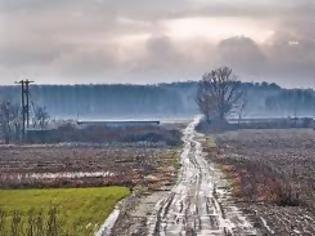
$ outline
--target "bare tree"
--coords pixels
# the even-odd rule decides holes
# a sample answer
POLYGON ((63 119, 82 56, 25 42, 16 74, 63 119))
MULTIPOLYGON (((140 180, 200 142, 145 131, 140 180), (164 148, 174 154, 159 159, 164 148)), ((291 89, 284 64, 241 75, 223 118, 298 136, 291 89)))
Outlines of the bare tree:
POLYGON ((200 110, 205 116, 208 121, 212 120, 225 121, 226 115, 230 113, 237 106, 239 101, 244 94, 240 88, 241 83, 236 78, 233 74, 231 69, 227 67, 221 67, 203 75, 203 77, 199 84, 198 88, 196 101, 198 105, 200 110))
POLYGON ((33 125, 35 127, 39 127, 37 128, 43 129, 47 128, 50 118, 50 117, 46 109, 46 107, 36 106, 34 106, 34 110, 33 125))
POLYGON ((244 115, 246 108, 248 104, 248 100, 247 96, 243 95, 239 102, 238 109, 238 128, 240 128, 240 125, 244 115))
POLYGON ((0 121, 1 131, 6 144, 8 144, 10 141, 10 120, 9 107, 9 103, 6 101, 2 101, 0 105, 0 121))
POLYGON ((13 137, 18 140, 20 138, 21 132, 21 127, 20 110, 18 105, 16 105, 12 104, 9 100, 3 100, 0 104, 0 127, 6 144, 10 144, 10 141, 13 137))
POLYGON ((205 81, 201 81, 198 87, 197 96, 196 101, 198 106, 201 113, 205 115, 207 121, 210 121, 211 117, 214 117, 215 115, 216 107, 215 101, 211 95, 211 94, 208 93, 206 87, 207 87, 205 81))
POLYGON ((13 133, 11 134, 14 135, 14 138, 16 141, 21 140, 22 136, 22 123, 21 110, 19 105, 15 104, 11 104, 11 120, 10 124, 12 128, 11 129, 13 133))

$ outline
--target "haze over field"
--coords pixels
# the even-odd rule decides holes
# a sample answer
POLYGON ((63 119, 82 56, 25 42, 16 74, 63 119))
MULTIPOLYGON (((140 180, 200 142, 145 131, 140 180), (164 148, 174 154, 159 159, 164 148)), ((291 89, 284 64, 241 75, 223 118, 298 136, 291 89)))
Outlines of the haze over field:
MULTIPOLYGON (((200 113, 196 102, 197 82, 184 82, 180 83, 175 83, 146 86, 136 85, 39 85, 32 85, 30 98, 33 105, 38 105, 45 107, 51 116, 57 118, 86 119, 172 119, 190 118, 200 113)), ((247 105, 244 111, 244 117, 250 118, 302 116, 309 117, 313 117, 315 109, 315 94, 313 90, 290 90, 284 89, 274 84, 260 83, 262 84, 243 83, 241 87, 246 94, 247 105)), ((0 86, 0 97, 11 99, 17 105, 20 101, 20 88, 16 86, 0 86)), ((229 114, 235 118, 238 113, 229 114)), ((32 105, 31 112, 35 111, 32 105)))
POLYGON ((231 66, 243 81, 263 81, 275 82, 286 87, 315 87, 315 4, 313 0, 286 0, 282 1, 260 0, 255 1, 243 0, 230 1, 226 0, 207 1, 203 0, 162 0, 158 1, 136 0, 132 1, 120 0, 58 0, 54 1, 42 0, 21 1, 17 0, 0 0, 0 72, 1 76, 0 84, 12 84, 15 80, 27 77, 39 83, 59 84, 78 83, 146 83, 167 82, 183 80, 198 80, 203 73, 215 66, 222 65, 231 66))

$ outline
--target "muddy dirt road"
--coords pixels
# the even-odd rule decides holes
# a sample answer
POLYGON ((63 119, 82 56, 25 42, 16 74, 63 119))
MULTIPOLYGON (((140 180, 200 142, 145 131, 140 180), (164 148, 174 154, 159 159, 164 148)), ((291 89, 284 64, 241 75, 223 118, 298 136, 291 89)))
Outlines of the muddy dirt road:
POLYGON ((208 163, 203 157, 202 146, 200 140, 203 136, 195 131, 195 127, 199 120, 195 119, 184 131, 184 146, 181 158, 182 167, 177 184, 168 195, 156 204, 155 211, 149 218, 147 224, 148 230, 147 235, 229 235, 259 235, 249 222, 236 207, 227 203, 224 188, 221 183, 222 179, 218 176, 216 171, 208 163))
POLYGON ((180 159, 181 163, 181 168, 179 171, 177 183, 168 191, 156 191, 146 196, 139 198, 132 198, 128 201, 130 205, 135 205, 135 207, 122 207, 122 213, 112 230, 110 235, 147 236, 191 236, 198 235, 202 236, 206 235, 235 236, 259 236, 263 234, 252 226, 253 225, 234 204, 229 185, 225 176, 215 165, 205 159, 206 154, 203 151, 202 144, 206 138, 194 130, 200 119, 196 119, 185 128, 183 135, 184 144, 180 159), (136 199, 136 203, 132 202, 136 199))

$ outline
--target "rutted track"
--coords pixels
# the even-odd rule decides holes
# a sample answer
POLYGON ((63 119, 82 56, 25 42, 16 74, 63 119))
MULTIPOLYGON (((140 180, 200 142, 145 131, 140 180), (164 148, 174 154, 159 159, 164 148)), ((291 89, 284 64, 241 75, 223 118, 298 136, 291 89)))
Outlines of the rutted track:
POLYGON ((228 197, 221 188, 217 188, 222 184, 222 180, 215 169, 203 158, 202 146, 199 141, 202 135, 196 132, 195 128, 200 119, 196 119, 190 123, 184 131, 184 148, 181 157, 182 168, 179 177, 178 183, 167 196, 158 202, 153 213, 149 218, 147 224, 148 235, 156 236, 157 235, 253 235, 259 235, 246 218, 233 204, 229 205, 228 197))

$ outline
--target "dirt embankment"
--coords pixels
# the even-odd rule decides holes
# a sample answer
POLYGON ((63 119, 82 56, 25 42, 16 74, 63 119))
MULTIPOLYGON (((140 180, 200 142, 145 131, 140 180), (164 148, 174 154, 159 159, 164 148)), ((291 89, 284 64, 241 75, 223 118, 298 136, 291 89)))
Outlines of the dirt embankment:
POLYGON ((38 131, 38 130, 28 131, 26 142, 33 144, 51 144, 71 142, 84 143, 97 143, 101 144, 126 143, 147 142, 157 144, 172 145, 176 145, 180 144, 181 133, 177 127, 168 127, 164 124, 156 125, 129 126, 125 127, 123 125, 115 127, 103 125, 89 125, 82 127, 72 123, 66 123, 55 129, 38 131))

